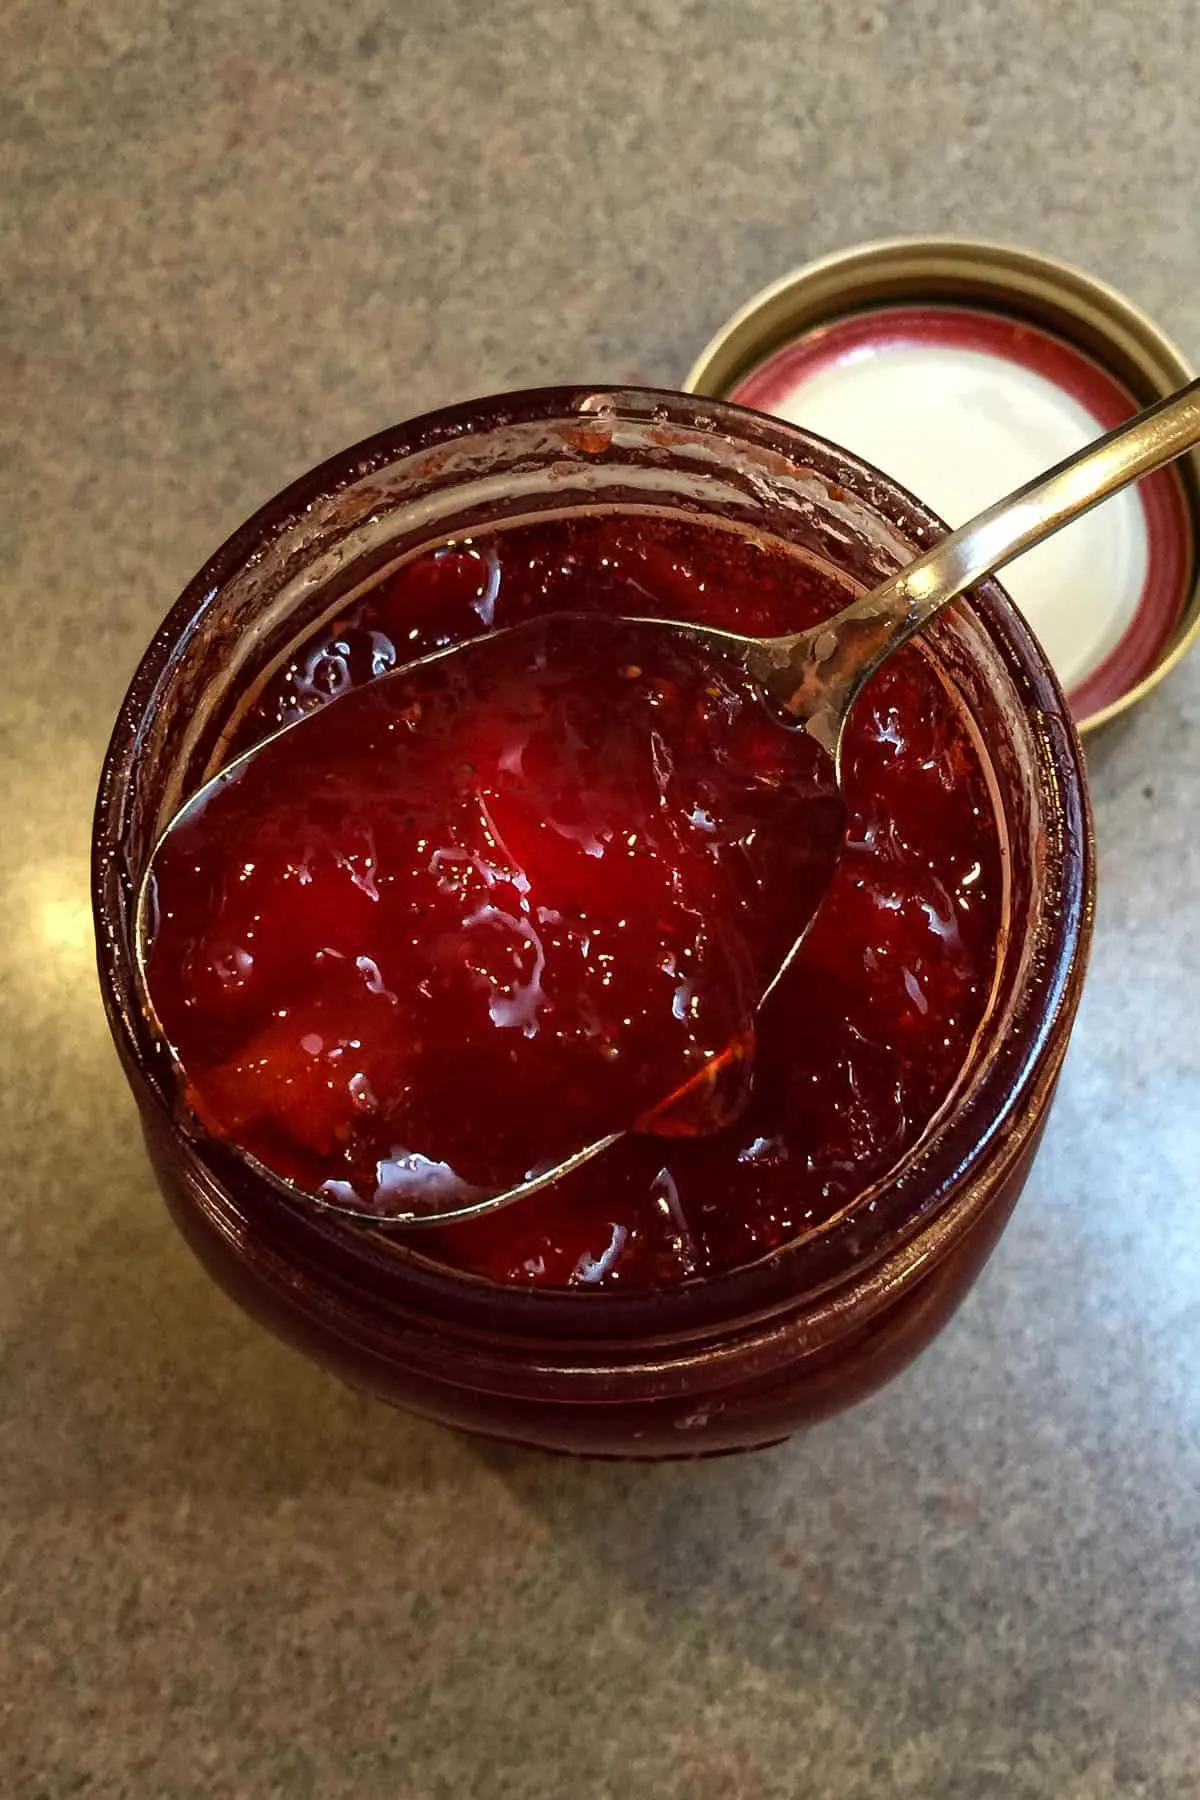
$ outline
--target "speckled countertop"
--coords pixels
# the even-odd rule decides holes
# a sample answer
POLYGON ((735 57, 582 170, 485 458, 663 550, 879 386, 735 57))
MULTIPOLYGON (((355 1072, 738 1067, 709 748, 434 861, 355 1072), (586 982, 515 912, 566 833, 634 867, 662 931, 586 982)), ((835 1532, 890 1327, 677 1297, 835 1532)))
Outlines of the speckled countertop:
POLYGON ((1200 1780, 1200 932, 1200 653, 1093 749, 1102 892, 1094 965, 1056 1113, 1022 1207, 977 1290, 936 1346, 888 1392, 803 1440, 755 1457, 661 1468, 585 1466, 475 1444, 359 1400, 243 1320, 193 1265, 155 1198, 93 988, 84 884, 90 798, 112 715, 143 642, 187 575, 251 508, 309 463, 394 418, 485 390, 564 379, 678 381, 700 343, 750 290, 811 254, 895 230, 969 230, 1065 254, 1123 287, 1200 354, 1198 45, 1192 0, 908 0, 396 0, 61 0, 9 0, 0 19, 0 493, 2 500, 0 1214, 0 1795, 199 1800, 796 1800, 1185 1800, 1200 1780))

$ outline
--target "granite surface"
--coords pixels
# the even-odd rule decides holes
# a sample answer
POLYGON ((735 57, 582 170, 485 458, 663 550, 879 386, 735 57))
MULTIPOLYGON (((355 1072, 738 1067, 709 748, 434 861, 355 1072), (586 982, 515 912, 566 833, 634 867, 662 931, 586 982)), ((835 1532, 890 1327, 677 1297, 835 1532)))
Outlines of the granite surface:
POLYGON ((85 880, 90 801, 111 718, 140 649, 185 577, 251 508, 313 460, 399 416, 486 390, 562 379, 679 381, 698 346, 748 292, 807 256, 876 234, 958 229, 1063 253, 1123 287, 1200 355, 1198 51, 1193 0, 842 0, 288 0, 9 0, 0 14, 1 889, 0 1028, 0 1795, 199 1800, 794 1800, 1185 1800, 1200 1781, 1200 932, 1200 654, 1093 748, 1102 891, 1093 971, 1055 1115, 1027 1194, 993 1262, 950 1330, 890 1391, 775 1452, 693 1466, 587 1466, 474 1444, 359 1400, 244 1321, 193 1265, 156 1201, 93 988, 85 880))

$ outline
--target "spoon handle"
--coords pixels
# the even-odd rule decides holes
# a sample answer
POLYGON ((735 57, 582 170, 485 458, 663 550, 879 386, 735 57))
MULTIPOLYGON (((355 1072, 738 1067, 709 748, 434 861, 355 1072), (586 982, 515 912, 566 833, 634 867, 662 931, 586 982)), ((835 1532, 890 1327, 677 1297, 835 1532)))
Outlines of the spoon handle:
POLYGON ((1062 528, 1126 485, 1158 469, 1200 443, 1200 382, 1198 378, 981 512, 871 592, 813 630, 763 644, 754 672, 830 751, 835 753, 847 712, 882 659, 967 588, 1062 528))

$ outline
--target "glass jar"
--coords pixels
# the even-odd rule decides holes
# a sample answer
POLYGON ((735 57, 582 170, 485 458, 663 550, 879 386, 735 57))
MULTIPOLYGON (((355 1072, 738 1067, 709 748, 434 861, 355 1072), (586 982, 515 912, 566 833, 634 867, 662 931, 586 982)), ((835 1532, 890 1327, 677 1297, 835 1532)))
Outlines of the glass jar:
POLYGON ((415 1234, 390 1236, 302 1205, 253 1173, 218 1143, 188 1134, 175 1117, 171 1069, 140 1007, 132 944, 134 894, 157 836, 185 797, 220 764, 235 717, 257 681, 329 608, 407 551, 505 519, 635 504, 742 523, 776 535, 868 587, 943 531, 931 514, 878 472, 805 432, 727 404, 655 392, 551 390, 482 400, 402 425, 339 455, 275 498, 221 548, 180 597, 143 658, 119 714, 104 766, 94 828, 94 893, 101 985, 111 1028, 138 1106, 152 1163, 173 1216, 202 1262, 247 1311, 362 1390, 455 1426, 558 1450, 654 1458, 765 1445, 869 1393, 913 1357, 945 1323, 990 1254, 1024 1183, 1052 1097, 1082 984, 1092 913, 1093 851, 1081 753, 1062 695, 1037 644, 998 585, 987 582, 930 628, 926 648, 957 688, 989 757, 1007 857, 1008 897, 994 996, 952 1100, 891 1174, 833 1220, 750 1267, 693 1283, 640 1293, 502 1287, 433 1263, 415 1234))

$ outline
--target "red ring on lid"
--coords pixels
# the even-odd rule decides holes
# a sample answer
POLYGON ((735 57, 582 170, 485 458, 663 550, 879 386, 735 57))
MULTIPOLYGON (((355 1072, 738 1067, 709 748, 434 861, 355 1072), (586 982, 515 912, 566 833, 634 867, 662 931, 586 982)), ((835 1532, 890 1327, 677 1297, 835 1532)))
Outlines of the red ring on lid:
MULTIPOLYGON (((735 387, 729 397, 737 403, 804 422, 801 388, 812 378, 836 365, 905 348, 964 350, 999 359, 1037 375, 1067 396, 1095 420, 1097 435, 1125 421, 1138 410, 1138 402, 1123 384, 1083 351, 1031 323, 974 307, 931 305, 876 306, 820 325, 772 353, 735 387)), ((1127 693, 1156 667, 1177 627, 1188 598, 1192 556, 1188 508, 1179 476, 1170 468, 1145 479, 1137 490, 1145 525, 1147 556, 1142 590, 1117 643, 1070 686, 1069 699, 1076 718, 1082 721, 1127 693)))

